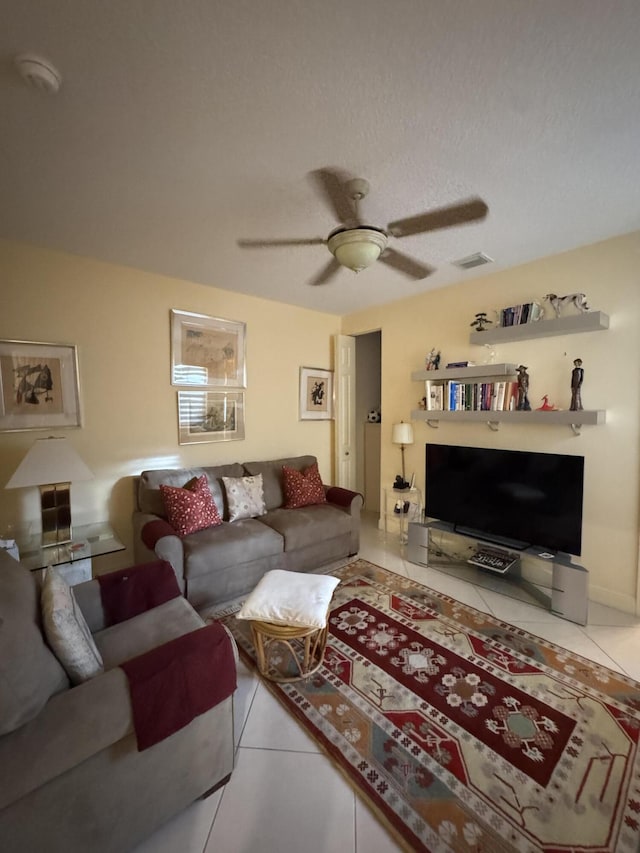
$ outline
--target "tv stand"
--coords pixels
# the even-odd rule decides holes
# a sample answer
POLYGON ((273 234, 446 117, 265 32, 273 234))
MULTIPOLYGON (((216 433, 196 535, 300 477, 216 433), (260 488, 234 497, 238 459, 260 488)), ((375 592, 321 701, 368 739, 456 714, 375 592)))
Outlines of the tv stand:
POLYGON ((486 536, 482 531, 458 525, 454 525, 454 532, 464 536, 488 543, 491 545, 498 545, 512 550, 523 551, 530 547, 530 543, 523 541, 500 536, 486 536))
POLYGON ((588 571, 582 566, 572 562, 571 555, 560 553, 549 553, 540 548, 529 547, 516 553, 519 558, 527 557, 551 565, 551 578, 550 595, 536 584, 521 576, 521 560, 503 577, 497 577, 493 573, 468 565, 464 557, 444 563, 437 560, 440 550, 433 545, 432 534, 438 532, 460 537, 476 543, 482 550, 482 540, 453 529, 453 525, 438 521, 429 521, 422 523, 410 523, 408 529, 407 559, 413 563, 440 570, 506 595, 543 606, 559 617, 583 625, 587 624, 588 610, 588 571))

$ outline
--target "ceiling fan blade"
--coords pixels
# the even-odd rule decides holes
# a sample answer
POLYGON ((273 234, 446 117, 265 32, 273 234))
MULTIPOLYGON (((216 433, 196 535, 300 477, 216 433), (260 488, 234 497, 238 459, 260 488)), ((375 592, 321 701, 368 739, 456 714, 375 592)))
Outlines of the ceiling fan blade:
POLYGON ((484 219, 488 211, 488 206, 481 198, 473 198, 457 204, 429 211, 419 215, 402 219, 389 223, 387 229, 394 237, 403 237, 455 226, 484 219))
POLYGON ((341 266, 334 257, 320 270, 318 274, 308 282, 309 285, 314 286, 325 284, 340 270, 341 266))
POLYGON ((348 179, 347 175, 335 169, 316 169, 309 173, 317 188, 339 222, 343 224, 353 222, 355 218, 355 211, 351 200, 345 191, 345 184, 348 179))
POLYGON ((327 241, 322 238, 302 238, 298 239, 267 239, 263 240, 255 239, 239 239, 236 244, 242 248, 263 248, 278 247, 295 246, 318 245, 324 245, 327 241))
POLYGON ((410 277, 416 280, 422 280, 435 271, 435 269, 391 248, 388 248, 380 255, 379 260, 410 277))

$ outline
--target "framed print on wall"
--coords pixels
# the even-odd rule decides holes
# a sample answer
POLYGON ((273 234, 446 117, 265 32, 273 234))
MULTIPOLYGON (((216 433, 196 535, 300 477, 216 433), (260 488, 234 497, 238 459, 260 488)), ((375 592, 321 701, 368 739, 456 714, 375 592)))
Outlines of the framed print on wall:
POLYGON ((223 441, 240 440, 245 438, 244 412, 244 391, 224 391, 191 390, 178 392, 179 445, 223 441))
POLYGON ((171 385, 210 387, 246 387, 245 347, 246 324, 205 315, 171 309, 171 385))
POLYGON ((300 420, 329 420, 333 418, 333 371, 315 368, 301 367, 300 372, 299 402, 300 420))
POLYGON ((0 431, 16 431, 81 426, 77 352, 74 345, 22 341, 0 340, 0 431))

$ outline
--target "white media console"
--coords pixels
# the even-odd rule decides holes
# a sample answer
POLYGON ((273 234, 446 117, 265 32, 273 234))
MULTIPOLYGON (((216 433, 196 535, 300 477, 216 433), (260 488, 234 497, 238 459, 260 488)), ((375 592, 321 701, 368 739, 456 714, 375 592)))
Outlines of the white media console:
POLYGON ((583 566, 573 563, 570 555, 560 553, 550 554, 538 548, 531 548, 521 551, 514 551, 507 548, 500 549, 511 556, 526 557, 542 561, 551 566, 551 584, 549 595, 536 584, 523 578, 520 573, 520 559, 507 576, 497 576, 488 569, 478 569, 468 565, 463 558, 446 564, 433 559, 434 548, 432 542, 432 534, 438 532, 462 537, 477 544, 478 550, 487 545, 477 538, 455 531, 450 523, 435 521, 421 523, 409 523, 408 530, 407 559, 413 563, 447 571, 454 567, 456 576, 478 582, 494 590, 508 594, 506 584, 520 588, 529 596, 559 617, 583 625, 587 623, 588 611, 588 572, 583 566), (487 583, 482 583, 483 575, 487 583))

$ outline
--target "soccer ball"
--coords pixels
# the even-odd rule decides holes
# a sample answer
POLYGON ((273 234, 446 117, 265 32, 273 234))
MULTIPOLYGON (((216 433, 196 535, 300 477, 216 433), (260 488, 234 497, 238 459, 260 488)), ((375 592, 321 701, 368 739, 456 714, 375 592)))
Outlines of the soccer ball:
POLYGON ((367 415, 367 421, 370 423, 379 423, 381 420, 381 416, 379 410, 370 410, 367 415))

